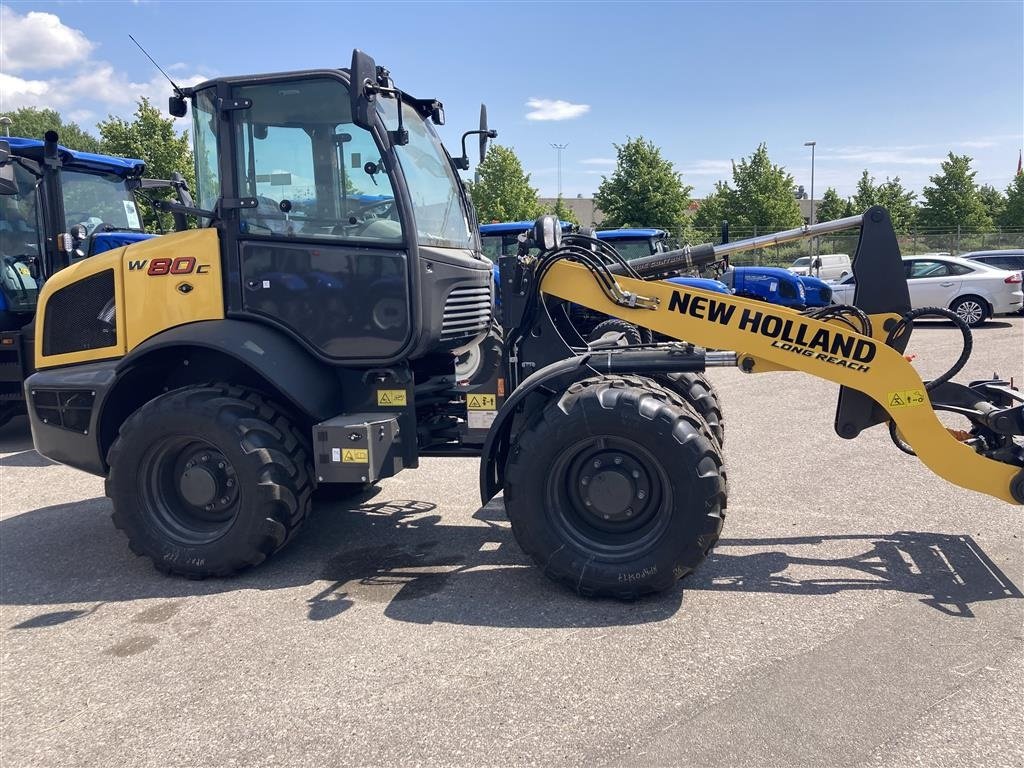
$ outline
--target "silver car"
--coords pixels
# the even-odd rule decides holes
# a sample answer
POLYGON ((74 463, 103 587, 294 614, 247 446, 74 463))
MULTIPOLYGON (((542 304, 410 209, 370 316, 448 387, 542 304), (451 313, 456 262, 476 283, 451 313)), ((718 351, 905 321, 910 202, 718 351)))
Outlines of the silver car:
MULTIPOLYGON (((972 327, 980 325, 993 315, 1015 313, 1024 306, 1024 275, 1019 271, 999 269, 980 262, 949 256, 909 256, 903 259, 912 308, 931 307, 949 308, 972 327)), ((833 304, 852 304, 854 296, 855 279, 853 274, 833 285, 833 304)))

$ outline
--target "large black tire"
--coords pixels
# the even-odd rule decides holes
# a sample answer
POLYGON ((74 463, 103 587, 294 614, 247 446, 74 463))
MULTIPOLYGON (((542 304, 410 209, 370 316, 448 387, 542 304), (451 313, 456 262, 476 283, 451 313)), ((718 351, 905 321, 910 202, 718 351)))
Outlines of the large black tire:
POLYGON ((707 423, 719 446, 723 446, 725 437, 725 422, 721 403, 717 393, 712 384, 704 375, 697 373, 648 373, 649 378, 683 398, 707 423))
POLYGON ((619 335, 618 346, 633 346, 643 344, 640 330, 632 324, 617 318, 610 318, 597 324, 587 335, 587 341, 592 344, 602 340, 607 336, 614 334, 619 335))
POLYGON ((225 576, 263 561, 288 543, 310 511, 313 484, 310 472, 308 442, 282 411, 254 391, 212 383, 171 391, 146 403, 126 420, 108 454, 109 472, 105 489, 113 504, 113 523, 127 534, 129 545, 136 554, 150 558, 159 570, 194 578, 225 576))
POLYGON ((720 449, 703 418, 676 396, 643 379, 600 377, 577 382, 539 413, 514 438, 505 472, 504 501, 516 540, 549 577, 584 595, 631 599, 668 588, 699 565, 717 541, 723 524, 727 485, 720 449))

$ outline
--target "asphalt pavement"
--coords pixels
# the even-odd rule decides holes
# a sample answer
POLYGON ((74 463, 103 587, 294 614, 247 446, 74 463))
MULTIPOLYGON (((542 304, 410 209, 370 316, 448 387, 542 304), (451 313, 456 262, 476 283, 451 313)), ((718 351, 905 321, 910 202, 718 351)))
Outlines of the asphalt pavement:
MULTIPOLYGON (((163 576, 131 553, 112 523, 101 480, 47 461, 34 453, 22 419, 0 430, 0 762, 4 766, 282 766, 361 765, 1016 766, 1024 765, 1024 510, 948 484, 892 445, 883 427, 846 442, 833 433, 835 386, 806 376, 713 370, 725 406, 730 497, 723 540, 705 565, 666 594, 632 603, 583 599, 546 580, 521 552, 511 535, 500 498, 480 508, 475 459, 433 459, 384 483, 355 508, 323 503, 297 541, 265 566, 233 578, 197 582, 163 576)), ((1024 383, 1024 318, 1002 318, 977 331, 974 358, 959 380, 988 377, 995 371, 1024 383)), ((921 325, 910 347, 926 377, 936 375, 958 355, 959 334, 950 325, 921 325)))

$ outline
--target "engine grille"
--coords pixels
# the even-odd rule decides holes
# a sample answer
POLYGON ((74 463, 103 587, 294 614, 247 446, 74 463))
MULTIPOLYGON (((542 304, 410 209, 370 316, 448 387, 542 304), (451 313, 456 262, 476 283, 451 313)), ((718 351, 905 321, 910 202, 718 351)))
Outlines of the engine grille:
POLYGON ((442 339, 447 340, 472 337, 490 328, 493 300, 490 286, 475 285, 454 288, 449 294, 445 302, 442 324, 442 339))
POLYGON ((113 346, 117 343, 116 323, 114 319, 114 270, 102 271, 60 289, 53 294, 46 303, 43 337, 43 356, 49 356, 113 346))

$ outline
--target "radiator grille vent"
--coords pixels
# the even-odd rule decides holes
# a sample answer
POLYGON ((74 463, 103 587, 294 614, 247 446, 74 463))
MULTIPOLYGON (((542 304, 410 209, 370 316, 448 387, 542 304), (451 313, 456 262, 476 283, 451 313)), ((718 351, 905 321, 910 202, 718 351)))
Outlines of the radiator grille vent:
POLYGON ((49 356, 115 346, 117 342, 116 324, 114 308, 114 271, 110 269, 97 273, 60 289, 53 294, 46 303, 43 337, 43 356, 49 356))

